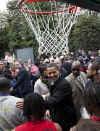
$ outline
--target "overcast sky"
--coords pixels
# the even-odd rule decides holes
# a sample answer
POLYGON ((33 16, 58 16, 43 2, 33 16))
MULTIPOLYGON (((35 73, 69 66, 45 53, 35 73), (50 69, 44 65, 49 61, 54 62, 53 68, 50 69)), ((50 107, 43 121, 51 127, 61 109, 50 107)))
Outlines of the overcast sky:
POLYGON ((6 10, 7 2, 10 0, 0 0, 0 11, 5 11, 6 10))

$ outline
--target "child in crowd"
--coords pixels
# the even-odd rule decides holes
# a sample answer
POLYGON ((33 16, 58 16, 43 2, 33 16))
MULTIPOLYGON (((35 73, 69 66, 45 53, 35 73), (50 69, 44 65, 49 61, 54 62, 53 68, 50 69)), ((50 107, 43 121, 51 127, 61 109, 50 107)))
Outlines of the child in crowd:
POLYGON ((45 119, 45 115, 46 109, 45 102, 42 97, 43 96, 41 96, 38 94, 31 93, 25 97, 23 110, 24 114, 24 115, 27 119, 27 122, 15 128, 15 131, 62 131, 62 130, 59 124, 49 121, 45 119))

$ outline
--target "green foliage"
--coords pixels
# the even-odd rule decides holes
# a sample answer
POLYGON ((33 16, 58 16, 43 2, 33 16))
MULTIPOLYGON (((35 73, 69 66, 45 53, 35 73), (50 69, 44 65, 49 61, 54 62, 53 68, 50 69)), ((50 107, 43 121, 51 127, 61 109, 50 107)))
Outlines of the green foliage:
POLYGON ((91 50, 95 50, 93 51, 100 49, 100 18, 96 15, 92 15, 88 16, 84 15, 85 16, 80 17, 79 21, 74 25, 71 31, 69 38, 69 46, 70 50, 75 51, 79 49, 91 50))
MULTIPOLYGON (((12 51, 16 49, 16 48, 33 47, 33 49, 35 53, 36 56, 38 52, 38 44, 33 33, 30 28, 26 22, 25 18, 24 17, 19 10, 16 5, 17 5, 17 0, 13 0, 15 1, 10 1, 8 4, 8 12, 6 13, 2 13, 0 16, 0 21, 2 20, 3 25, 1 29, 0 27, 0 52, 3 52, 9 50, 7 51, 12 51), (2 15, 6 17, 1 17, 2 15)), ((1 22, 0 24, 1 26, 1 22)))
POLYGON ((9 42, 9 38, 7 36, 7 31, 5 30, 0 30, 0 53, 4 52, 8 50, 8 44, 7 43, 9 42))

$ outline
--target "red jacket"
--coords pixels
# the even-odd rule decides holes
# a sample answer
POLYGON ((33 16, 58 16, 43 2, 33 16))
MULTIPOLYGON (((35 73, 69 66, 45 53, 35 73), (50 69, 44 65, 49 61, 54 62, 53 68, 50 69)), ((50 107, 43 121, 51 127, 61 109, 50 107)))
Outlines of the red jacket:
POLYGON ((37 122, 33 121, 29 121, 15 128, 15 131, 57 131, 56 126, 55 128, 54 122, 51 122, 47 120, 43 121, 39 121, 37 122))

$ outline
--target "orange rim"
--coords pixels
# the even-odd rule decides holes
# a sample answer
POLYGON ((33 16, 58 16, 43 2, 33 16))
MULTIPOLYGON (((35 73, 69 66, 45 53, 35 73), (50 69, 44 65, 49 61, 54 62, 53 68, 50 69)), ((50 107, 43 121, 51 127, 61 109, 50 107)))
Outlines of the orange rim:
MULTIPOLYGON (((67 11, 69 10, 66 8, 64 10, 60 10, 49 12, 34 12, 30 10, 27 10, 23 8, 23 4, 26 0, 22 0, 21 1, 18 6, 20 10, 21 9, 24 13, 30 14, 39 15, 50 15, 54 14, 63 13, 67 11)), ((39 1, 39 0, 38 1, 34 0, 36 1, 32 1, 30 2, 38 2, 49 1, 47 0, 43 0, 39 1)), ((28 3, 29 2, 31 1, 29 1, 27 0, 28 3)), ((51 0, 53 1, 55 0, 51 0)))

